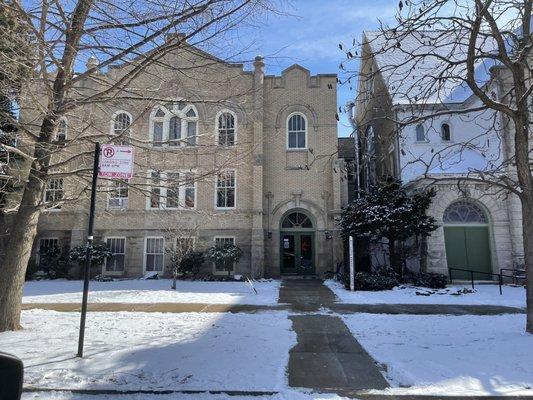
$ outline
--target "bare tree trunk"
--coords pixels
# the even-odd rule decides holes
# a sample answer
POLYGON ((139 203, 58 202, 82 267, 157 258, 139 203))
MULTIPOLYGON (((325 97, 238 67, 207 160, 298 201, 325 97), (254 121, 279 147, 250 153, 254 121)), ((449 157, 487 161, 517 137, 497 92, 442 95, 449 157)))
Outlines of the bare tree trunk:
POLYGON ((176 290, 177 284, 177 269, 175 268, 174 267, 172 275, 173 279, 171 289, 176 290))
POLYGON ((526 272, 526 298, 527 316, 526 331, 533 334, 533 226, 531 222, 533 219, 533 198, 526 199, 524 195, 522 199, 522 214, 524 250, 524 257, 526 272))
POLYGON ((37 224, 40 213, 39 204, 43 193, 44 181, 38 178, 35 174, 31 174, 23 196, 19 210, 13 222, 3 264, 0 268, 0 332, 21 329, 20 320, 22 292, 28 263, 31 255, 32 246, 37 233, 37 224))
POLYGON ((396 254, 396 250, 395 241, 389 237, 388 241, 389 257, 389 262, 390 268, 394 270, 395 272, 399 273, 397 263, 396 254))

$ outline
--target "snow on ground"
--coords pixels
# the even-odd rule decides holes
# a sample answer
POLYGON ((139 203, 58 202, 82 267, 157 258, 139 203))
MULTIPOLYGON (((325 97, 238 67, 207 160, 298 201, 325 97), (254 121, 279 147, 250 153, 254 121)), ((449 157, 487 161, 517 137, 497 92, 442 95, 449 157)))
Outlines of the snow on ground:
POLYGON ((343 316, 344 321, 354 335, 376 361, 386 365, 387 371, 384 375, 395 388, 385 390, 386 394, 449 395, 465 396, 480 395, 533 395, 533 371, 530 366, 533 355, 533 335, 525 333, 525 315, 518 314, 491 316, 443 316, 353 314, 343 316), (413 386, 409 388, 401 388, 397 386, 413 386))
POLYGON ((88 313, 84 359, 76 358, 79 318, 79 313, 63 313, 41 310, 31 310, 22 312, 22 331, 0 333, 0 350, 14 354, 23 360, 25 367, 25 385, 44 388, 140 390, 187 390, 244 390, 273 391, 285 388, 289 349, 296 344, 296 335, 291 329, 291 323, 286 312, 268 312, 253 314, 209 313, 188 313, 174 314, 152 313, 88 313))
POLYGON ((63 392, 47 393, 24 393, 21 400, 348 400, 348 398, 343 397, 333 394, 309 393, 293 390, 285 390, 277 394, 270 396, 236 396, 225 394, 176 394, 160 395, 136 394, 115 396, 111 395, 88 395, 72 394, 63 392))
POLYGON ((351 292, 345 289, 340 282, 332 280, 328 280, 324 282, 335 294, 341 303, 368 304, 441 304, 464 305, 495 305, 525 308, 525 288, 506 285, 503 288, 503 293, 500 297, 498 285, 486 284, 479 284, 475 285, 475 292, 466 294, 456 295, 452 295, 462 288, 471 289, 470 285, 450 285, 447 289, 435 290, 405 286, 399 286, 391 290, 374 292, 368 291, 357 291, 351 292), (428 296, 417 295, 416 292, 436 292, 428 296))
MULTIPOLYGON (((214 282, 192 281, 178 281, 176 290, 171 290, 171 280, 164 279, 156 280, 124 280, 108 282, 90 281, 89 302, 94 303, 108 302, 113 303, 191 303, 268 305, 277 303, 279 292, 280 281, 262 281, 254 282, 254 286, 259 294, 255 294, 248 282, 214 282)), ((49 280, 47 281, 30 281, 25 283, 23 303, 74 303, 81 302, 83 281, 49 280)))

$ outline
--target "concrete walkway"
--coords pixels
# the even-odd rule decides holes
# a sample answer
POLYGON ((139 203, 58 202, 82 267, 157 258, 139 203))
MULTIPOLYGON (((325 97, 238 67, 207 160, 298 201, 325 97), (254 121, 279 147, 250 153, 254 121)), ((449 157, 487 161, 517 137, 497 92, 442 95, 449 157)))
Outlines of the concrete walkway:
MULTIPOLYGON (((342 320, 337 316, 314 314, 291 315, 294 330, 297 335, 297 345, 290 350, 288 373, 289 386, 315 389, 321 391, 334 392, 341 395, 346 395, 363 390, 372 389, 383 389, 389 386, 387 382, 380 372, 375 362, 353 336, 342 320)), ((307 311, 317 311, 324 307, 328 307, 333 304, 336 298, 332 291, 323 285, 320 280, 303 279, 299 280, 292 279, 284 281, 281 288, 279 302, 289 303, 294 310, 307 311)))

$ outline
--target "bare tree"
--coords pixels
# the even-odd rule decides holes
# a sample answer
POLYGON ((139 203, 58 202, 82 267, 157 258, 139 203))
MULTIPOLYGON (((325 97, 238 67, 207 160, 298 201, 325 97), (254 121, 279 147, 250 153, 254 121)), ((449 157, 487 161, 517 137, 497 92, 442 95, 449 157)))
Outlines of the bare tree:
MULTIPOLYGON (((11 215, 8 241, 0 270, 0 331, 20 329, 20 308, 24 276, 37 230, 38 219, 44 210, 76 204, 87 198, 90 177, 92 148, 95 142, 129 143, 138 149, 136 163, 143 176, 136 176, 128 183, 129 189, 150 194, 150 183, 146 183, 146 171, 156 155, 149 156, 155 145, 133 133, 140 123, 137 119, 117 118, 110 138, 108 110, 125 103, 145 107, 143 116, 159 104, 168 112, 182 115, 179 101, 158 95, 165 81, 194 83, 199 91, 181 97, 190 104, 230 104, 235 108, 242 107, 250 90, 237 82, 239 68, 228 68, 223 74, 218 70, 221 62, 234 60, 241 52, 231 43, 232 33, 240 26, 271 10, 269 0, 188 0, 106 1, 81 0, 73 2, 46 1, 40 2, 2 2, 0 13, 16 19, 27 27, 33 47, 31 79, 22 85, 20 118, 4 113, 3 118, 16 127, 19 139, 17 145, 1 142, 0 149, 3 153, 17 156, 17 164, 11 168, 17 180, 18 191, 2 212, 11 215), (227 87, 227 99, 209 96, 216 85, 218 93, 227 87), (204 51, 209 49, 225 55, 224 60, 211 56, 204 51), (182 57, 181 62, 173 62, 176 53, 182 57), (153 76, 153 81, 146 83, 146 76, 153 76)), ((225 154, 217 165, 198 172, 194 178, 201 180, 227 166, 236 166, 252 154, 251 145, 246 150, 236 149, 225 154)), ((184 146, 185 158, 187 145, 198 140, 199 130, 191 129, 184 138, 161 139, 156 146, 184 146)), ((204 153, 215 152, 213 148, 204 148, 204 153)))
POLYGON ((397 137, 403 152, 413 152, 413 161, 405 169, 414 168, 419 174, 419 178, 430 183, 454 179, 434 173, 435 168, 451 170, 466 159, 470 162, 468 171, 457 181, 478 183, 503 196, 516 196, 521 204, 524 256, 527 273, 527 332, 533 332, 533 212, 533 196, 531 110, 533 71, 532 1, 528 0, 408 0, 399 2, 399 9, 393 24, 380 23, 378 31, 365 33, 360 49, 343 47, 349 59, 359 57, 362 67, 356 73, 346 72, 346 79, 359 79, 357 119, 372 124, 373 129, 361 131, 362 143, 373 143, 367 147, 367 165, 378 165, 374 175, 383 174, 393 169, 387 162, 387 148, 397 137), (453 116, 477 131, 466 140, 452 141, 435 147, 422 158, 413 149, 402 145, 403 134, 407 128, 423 123, 426 129, 421 135, 433 130, 445 141, 449 132, 442 119, 453 116), (477 163, 471 150, 475 150, 481 160, 477 163), (388 92, 380 89, 387 86, 388 92))

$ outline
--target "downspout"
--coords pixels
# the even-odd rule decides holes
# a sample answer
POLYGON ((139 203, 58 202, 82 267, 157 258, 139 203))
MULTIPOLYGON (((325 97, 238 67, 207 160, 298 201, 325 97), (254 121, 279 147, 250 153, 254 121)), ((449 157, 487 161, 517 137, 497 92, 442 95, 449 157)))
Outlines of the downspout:
POLYGON ((354 138, 355 158, 355 164, 356 186, 356 197, 360 199, 360 176, 359 145, 359 131, 354 116, 355 103, 351 102, 347 102, 346 107, 349 111, 349 115, 348 118, 350 123, 352 127, 352 132, 350 136, 354 138))

